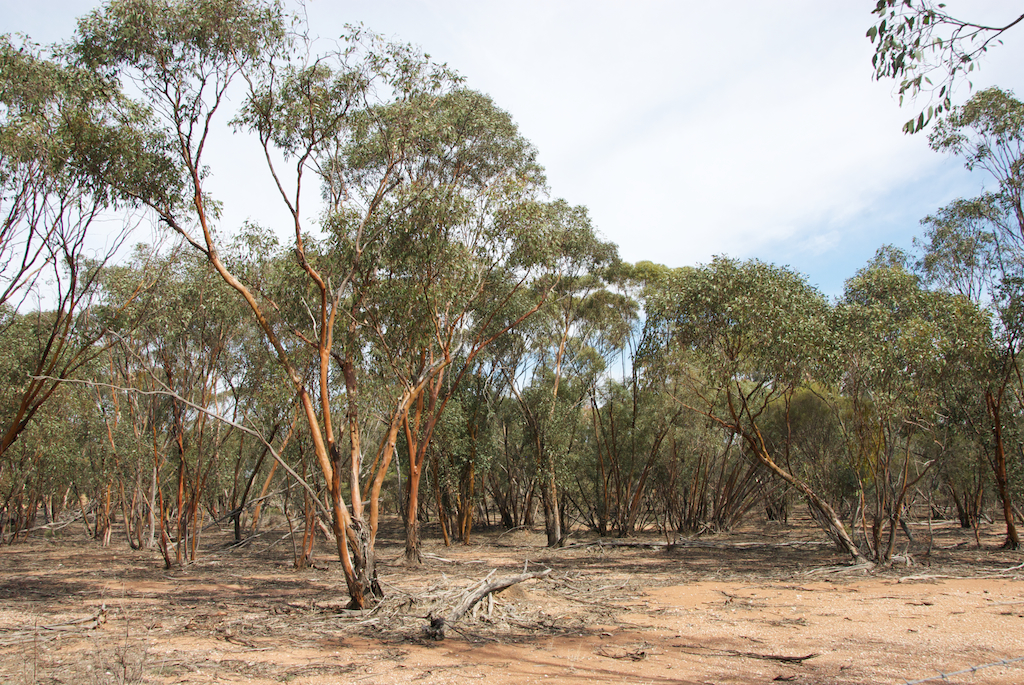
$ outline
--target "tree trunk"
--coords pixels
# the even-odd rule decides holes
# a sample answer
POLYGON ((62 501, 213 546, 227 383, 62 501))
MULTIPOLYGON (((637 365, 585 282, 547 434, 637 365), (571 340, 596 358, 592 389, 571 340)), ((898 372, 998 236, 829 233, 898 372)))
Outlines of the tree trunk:
POLYGON ((818 497, 809 486, 776 464, 771 458, 761 435, 759 431, 754 435, 743 435, 751 446, 756 457, 775 474, 794 488, 803 494, 816 514, 819 523, 825 531, 837 544, 843 550, 850 555, 854 563, 867 563, 865 559, 846 530, 844 525, 834 510, 825 502, 818 497))
POLYGON ((451 521, 450 510, 451 506, 450 499, 447 492, 442 492, 440 480, 440 469, 439 458, 436 451, 432 454, 431 462, 438 522, 441 530, 443 543, 446 548, 451 546, 451 521))
POLYGON ((475 461, 476 453, 475 445, 471 451, 470 459, 464 467, 460 492, 460 505, 458 526, 460 539, 464 545, 469 545, 473 521, 475 493, 475 461))
POLYGON ((554 467, 549 461, 546 469, 545 482, 542 488, 542 498, 548 547, 556 547, 560 545, 563 539, 558 501, 554 467))
POLYGON ((1021 544, 1014 520, 1012 496, 1009 490, 1004 442, 1001 423, 1002 388, 998 397, 994 396, 990 391, 986 391, 986 402, 993 422, 994 444, 994 454, 993 467, 1006 525, 1006 537, 1002 547, 1006 549, 1016 550, 1020 548, 1021 544))
POLYGON ((409 453, 410 467, 407 494, 405 562, 411 564, 418 564, 422 562, 419 546, 419 490, 426 458, 426 454, 438 416, 435 412, 436 403, 444 375, 443 370, 434 377, 425 373, 410 398, 415 397, 416 405, 415 414, 410 425, 408 409, 404 410, 404 423, 409 453), (432 378, 429 398, 424 398, 423 389, 432 378), (421 423, 426 413, 427 420, 420 433, 421 423))
POLYGON ((353 609, 365 609, 365 601, 364 590, 367 586, 363 581, 365 574, 359 559, 355 561, 348 551, 348 530, 351 526, 351 521, 347 512, 341 504, 340 495, 339 479, 336 474, 332 486, 332 520, 339 558, 342 563, 347 587, 350 597, 349 607, 353 609))
POLYGON ((405 524, 406 541, 405 550, 405 561, 410 564, 421 564, 422 560, 419 543, 419 522, 418 518, 419 510, 419 486, 422 474, 421 465, 416 463, 417 459, 413 458, 410 464, 407 493, 407 504, 405 524))

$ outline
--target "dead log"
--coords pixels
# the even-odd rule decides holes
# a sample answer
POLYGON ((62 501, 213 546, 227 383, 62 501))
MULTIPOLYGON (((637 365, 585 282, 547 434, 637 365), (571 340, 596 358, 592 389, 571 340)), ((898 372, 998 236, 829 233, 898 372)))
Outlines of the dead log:
POLYGON ((663 548, 670 547, 669 543, 662 541, 624 540, 616 540, 598 539, 596 540, 574 543, 563 546, 557 551, 568 550, 575 548, 602 547, 650 548, 663 548))
POLYGON ((480 601, 492 593, 503 590, 511 586, 530 579, 544 577, 551 573, 551 569, 535 572, 525 572, 521 574, 500 577, 490 580, 496 571, 496 568, 475 586, 466 591, 461 600, 449 613, 446 617, 427 616, 430 622, 425 629, 425 634, 429 639, 438 640, 444 640, 446 626, 452 626, 466 614, 480 601))
POLYGON ((796 665, 800 665, 804 662, 820 655, 817 653, 813 653, 803 656, 794 656, 741 651, 732 649, 720 650, 714 650, 697 647, 694 649, 686 649, 687 645, 672 645, 673 647, 682 648, 682 653, 700 656, 706 656, 735 657, 771 661, 787 664, 796 665))
POLYGON ((816 653, 812 653, 805 656, 793 656, 770 654, 764 654, 752 652, 743 652, 735 650, 725 650, 725 653, 731 656, 761 660, 774 661, 781 663, 798 665, 808 660, 820 655, 816 653))

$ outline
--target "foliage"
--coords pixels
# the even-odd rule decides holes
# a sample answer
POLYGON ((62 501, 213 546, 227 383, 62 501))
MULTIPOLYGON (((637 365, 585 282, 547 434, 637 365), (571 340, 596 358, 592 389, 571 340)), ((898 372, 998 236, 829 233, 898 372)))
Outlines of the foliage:
POLYGON ((936 461, 916 457, 923 445, 942 441, 948 410, 941 405, 953 386, 966 379, 976 379, 985 372, 992 349, 990 316, 964 295, 922 289, 919 278, 907 269, 908 256, 891 248, 882 248, 871 263, 847 282, 844 298, 835 310, 834 335, 839 342, 837 395, 829 399, 841 421, 851 466, 857 474, 859 487, 871 498, 873 520, 869 544, 877 561, 889 562, 908 493, 936 461), (889 527, 888 542, 882 543, 882 526, 887 520, 889 527))
POLYGON ((931 0, 879 0, 872 12, 879 22, 869 28, 866 35, 876 47, 872 62, 875 80, 892 79, 898 82, 897 91, 901 106, 906 96, 914 100, 923 89, 929 91, 937 101, 904 124, 903 130, 908 133, 916 133, 928 125, 932 118, 952 110, 951 95, 958 82, 973 72, 982 57, 992 45, 1000 43, 1003 34, 1024 20, 1024 14, 996 26, 988 26, 952 16, 945 11, 945 5, 931 0))

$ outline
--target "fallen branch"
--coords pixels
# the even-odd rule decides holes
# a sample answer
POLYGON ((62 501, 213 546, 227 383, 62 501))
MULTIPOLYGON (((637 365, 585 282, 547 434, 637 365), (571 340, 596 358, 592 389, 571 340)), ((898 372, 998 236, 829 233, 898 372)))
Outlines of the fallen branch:
MULTIPOLYGON (((718 656, 747 658, 799 665, 808 660, 820 656, 816 652, 803 656, 794 656, 770 654, 765 654, 754 652, 745 652, 731 649, 725 650, 705 650, 700 648, 696 648, 702 651, 696 651, 692 647, 690 651, 683 649, 683 653, 691 654, 699 656, 718 656)), ((672 645, 675 647, 688 647, 685 645, 672 645)))
POLYGON ((799 547, 824 546, 831 546, 835 543, 828 541, 798 541, 776 542, 717 542, 698 540, 681 540, 668 545, 670 551, 675 548, 685 548, 689 547, 719 549, 749 549, 772 548, 799 547))
POLYGON ((62 631, 91 630, 106 622, 107 616, 107 611, 104 603, 92 616, 58 624, 42 625, 37 626, 36 629, 50 631, 62 631))
POLYGON ((452 610, 447 617, 440 617, 428 616, 430 623, 425 630, 427 637, 434 640, 444 640, 446 626, 452 626, 466 614, 481 600, 494 592, 500 591, 519 583, 530 579, 544 577, 551 573, 551 569, 537 572, 525 572, 521 574, 500 577, 490 580, 496 571, 496 568, 474 587, 467 591, 460 602, 452 610))
POLYGON ((726 654, 732 656, 779 662, 789 664, 801 664, 805 661, 820 656, 816 653, 812 653, 805 656, 794 656, 767 654, 763 654, 751 652, 743 652, 735 650, 725 650, 726 654))
POLYGON ((91 504, 88 510, 80 509, 67 520, 59 522, 55 521, 45 524, 39 525, 22 532, 29 533, 41 530, 46 530, 55 531, 60 530, 80 520, 86 515, 94 510, 96 504, 91 504))
POLYGON ((808 571, 803 574, 808 576, 822 574, 836 574, 859 571, 863 571, 867 573, 871 572, 876 566, 873 562, 865 562, 859 564, 822 567, 808 571))
POLYGON ((951 579, 956 578, 955 576, 945 575, 930 575, 921 574, 917 575, 911 575, 902 577, 897 580, 897 583, 901 583, 911 581, 927 581, 941 579, 951 579))
POLYGON ((568 544, 556 551, 560 551, 582 547, 592 547, 596 546, 603 547, 651 548, 664 548, 670 545, 664 541, 615 540, 611 540, 597 539, 597 540, 568 544))
POLYGON ((508 529, 502 533, 498 536, 497 540, 499 540, 505 535, 511 533, 515 531, 529 528, 529 526, 520 526, 508 529))
POLYGON ((457 563, 451 559, 445 558, 440 556, 436 554, 424 552, 422 555, 423 557, 442 562, 447 563, 457 563))

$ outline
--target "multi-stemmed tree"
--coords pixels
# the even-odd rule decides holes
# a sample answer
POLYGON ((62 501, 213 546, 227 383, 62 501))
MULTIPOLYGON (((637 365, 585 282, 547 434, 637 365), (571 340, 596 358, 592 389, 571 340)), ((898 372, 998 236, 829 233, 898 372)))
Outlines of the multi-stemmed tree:
POLYGON ((666 355, 672 359, 689 395, 676 394, 685 406, 710 419, 743 443, 744 452, 803 496, 822 529, 855 561, 862 561, 862 554, 832 506, 786 467, 765 437, 764 426, 774 405, 781 403, 788 408, 793 394, 824 368, 829 353, 828 304, 798 273, 756 261, 740 262, 718 257, 706 267, 679 269, 649 287, 646 302, 649 311, 645 347, 645 355, 666 355))
MULTIPOLYGON (((246 303, 297 396, 320 471, 329 488, 334 531, 353 606, 363 606, 375 586, 374 544, 380 491, 402 427, 411 438, 410 510, 415 517, 415 498, 433 423, 444 404, 444 372, 458 353, 469 359, 539 306, 552 286, 540 278, 557 270, 557 259, 583 229, 562 220, 560 209, 544 204, 542 180, 531 149, 505 114, 484 97, 459 88, 457 76, 411 49, 353 31, 344 50, 321 56, 295 51, 279 8, 271 3, 219 0, 190 3, 153 0, 115 0, 81 20, 74 50, 82 64, 114 82, 119 79, 132 82, 152 114, 150 125, 162 133, 168 160, 180 171, 180 193, 139 189, 138 196, 187 241, 246 303), (293 264, 285 278, 293 287, 273 289, 229 264, 216 226, 217 204, 209 194, 206 149, 230 87, 244 87, 248 94, 234 125, 257 138, 292 221, 289 241, 293 264), (360 388, 370 367, 394 388, 371 469, 364 464, 367 419, 360 414, 360 388), (326 201, 317 237, 307 219, 309 174, 326 201), (311 351, 318 361, 315 372, 307 374, 295 357, 300 349, 311 351), (334 418, 342 401, 344 422, 334 418)), ((411 557, 416 558, 414 518, 409 535, 411 557)))

